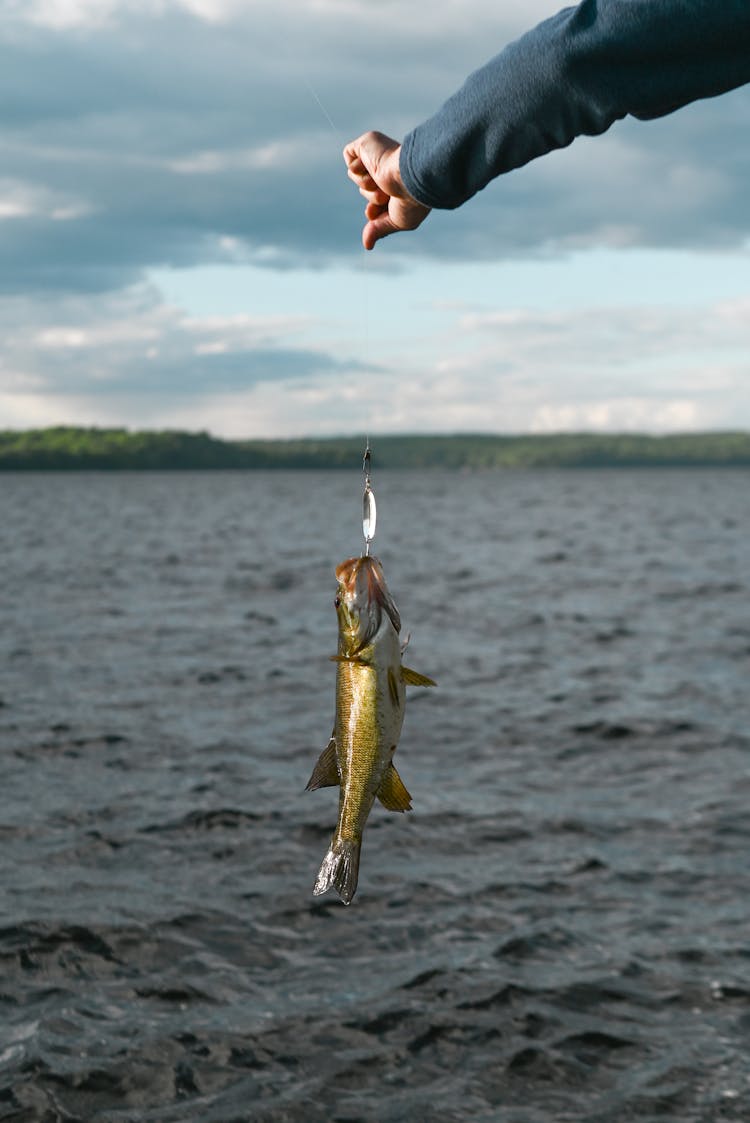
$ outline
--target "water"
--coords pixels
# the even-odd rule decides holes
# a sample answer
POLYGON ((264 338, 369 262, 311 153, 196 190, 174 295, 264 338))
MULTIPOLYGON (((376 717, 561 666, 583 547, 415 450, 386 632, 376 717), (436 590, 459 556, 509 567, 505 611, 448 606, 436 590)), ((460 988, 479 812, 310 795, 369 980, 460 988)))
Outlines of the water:
POLYGON ((397 762, 416 809, 403 817, 375 807, 365 836, 359 890, 351 908, 310 891, 335 820, 335 791, 302 791, 333 722, 334 565, 361 548, 361 475, 344 473, 1 475, 0 481, 0 1121, 348 1123, 483 1121, 554 1123, 745 1120, 750 1112, 750 689, 750 488, 747 474, 735 471, 375 475, 380 520, 375 544, 411 640, 408 665, 439 680, 437 691, 411 690, 397 762))

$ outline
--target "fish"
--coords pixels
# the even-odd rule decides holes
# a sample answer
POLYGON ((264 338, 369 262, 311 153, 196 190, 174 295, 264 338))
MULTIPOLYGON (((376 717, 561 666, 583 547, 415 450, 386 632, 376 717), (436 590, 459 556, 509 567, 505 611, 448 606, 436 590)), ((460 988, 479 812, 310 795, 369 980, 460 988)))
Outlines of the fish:
POLYGON ((337 664, 335 721, 331 738, 318 759, 306 788, 308 792, 324 787, 339 785, 338 822, 313 888, 314 895, 321 895, 333 886, 346 906, 351 903, 357 888, 362 834, 376 797, 387 810, 402 812, 411 810, 411 797, 392 762, 404 720, 406 685, 435 686, 435 681, 404 666, 401 660, 406 644, 400 642, 401 619, 378 559, 368 554, 347 559, 334 570, 338 584, 335 600, 338 622, 338 653, 330 658, 337 664))

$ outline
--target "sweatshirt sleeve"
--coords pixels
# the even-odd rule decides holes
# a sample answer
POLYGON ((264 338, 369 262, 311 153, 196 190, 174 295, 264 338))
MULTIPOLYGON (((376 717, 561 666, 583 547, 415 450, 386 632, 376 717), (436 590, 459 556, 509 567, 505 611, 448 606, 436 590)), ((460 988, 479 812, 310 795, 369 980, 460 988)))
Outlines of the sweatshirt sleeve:
POLYGON ((715 96, 750 81, 750 0, 584 0, 575 7, 566 8, 513 43, 469 78, 436 114, 405 136, 399 163, 404 184, 412 196, 427 206, 448 209, 461 205, 494 178, 552 150, 569 145, 579 135, 599 135, 627 114, 645 120, 663 116, 697 99, 715 96))

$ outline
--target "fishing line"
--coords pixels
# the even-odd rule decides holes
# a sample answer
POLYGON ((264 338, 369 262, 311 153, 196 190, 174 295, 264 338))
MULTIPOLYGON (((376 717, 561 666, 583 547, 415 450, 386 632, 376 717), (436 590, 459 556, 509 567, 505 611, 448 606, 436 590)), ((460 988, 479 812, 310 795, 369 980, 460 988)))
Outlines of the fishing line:
MULTIPOLYGON (((375 536, 376 520, 376 506, 370 478, 371 456, 369 437, 372 419, 371 415, 372 407, 370 402, 366 400, 365 412, 366 430, 366 445, 363 462, 363 471, 365 478, 365 485, 363 499, 363 533, 365 541, 364 556, 369 556, 370 544, 375 536)), ((366 254, 363 273, 363 343, 362 352, 365 365, 369 363, 370 347, 370 316, 369 265, 366 254)), ((311 95, 341 146, 343 147, 342 134, 332 119, 311 81, 306 75, 302 77, 311 95)))
POLYGON ((335 125, 308 77, 304 77, 304 81, 326 120, 327 120, 329 124, 339 140, 341 136, 340 131, 335 125))

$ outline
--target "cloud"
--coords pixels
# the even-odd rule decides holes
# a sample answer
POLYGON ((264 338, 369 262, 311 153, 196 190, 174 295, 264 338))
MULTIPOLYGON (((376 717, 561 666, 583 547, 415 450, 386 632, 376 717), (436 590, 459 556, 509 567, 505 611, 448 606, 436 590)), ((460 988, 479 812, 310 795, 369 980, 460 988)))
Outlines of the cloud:
POLYGON ((312 325, 302 316, 191 317, 164 303, 147 287, 141 286, 119 293, 91 297, 63 296, 40 303, 26 298, 0 299, 0 333, 4 341, 0 375, 0 413, 4 424, 28 410, 31 398, 47 403, 46 424, 63 417, 80 421, 92 417, 111 424, 119 415, 138 425, 152 425, 154 416, 165 419, 190 409, 197 418, 207 402, 227 408, 239 396, 248 396, 256 386, 289 384, 298 393, 375 367, 332 354, 305 341, 312 325))
POLYGON ((750 351, 750 298, 722 302, 700 309, 685 307, 622 307, 592 306, 562 312, 517 309, 486 312, 467 311, 459 316, 459 334, 447 333, 427 387, 431 402, 439 402, 438 415, 456 417, 456 428, 474 427, 492 431, 627 430, 668 431, 673 429, 730 428, 750 425, 750 398, 747 393, 747 356, 750 351))
MULTIPOLYGON (((437 107, 473 68, 536 20, 554 11, 554 4, 492 5, 483 0, 437 5, 426 22, 422 10, 399 2, 375 6, 362 0, 235 2, 231 0, 38 0, 22 4, 5 2, 0 40, 0 222, 0 289, 89 291, 132 285, 148 268, 245 259, 271 267, 324 266, 352 256, 358 241, 360 201, 345 177, 339 149, 347 138, 373 125, 400 135, 437 107)), ((605 139, 582 141, 499 181, 455 215, 434 215, 408 246, 409 255, 468 260, 562 252, 589 245, 738 246, 749 234, 746 195, 750 155, 741 143, 750 107, 749 88, 684 110, 666 122, 618 124, 605 139)), ((395 239, 376 252, 395 255, 401 252, 395 239)))
POLYGON ((377 341, 378 365, 362 363, 354 296, 341 290, 360 266, 361 200, 346 178, 340 152, 345 141, 372 126, 399 136, 436 109, 477 65, 558 6, 554 0, 441 2, 429 10, 396 0, 9 0, 0 0, 0 426, 63 422, 208 426, 228 435, 346 431, 369 422, 374 430, 729 425, 746 393, 748 305, 719 303, 700 309, 603 308, 590 295, 568 316, 516 308, 419 310, 414 286, 439 262, 541 261, 596 247, 677 247, 738 253, 748 245, 750 149, 741 143, 750 115, 750 86, 649 124, 625 121, 597 140, 584 140, 495 182, 459 212, 433 214, 416 235, 380 244, 366 267, 385 281, 377 288, 378 307, 391 309, 390 340, 377 341), (283 308, 283 314, 212 318, 171 306, 147 280, 161 269, 196 271, 211 265, 251 265, 242 308, 283 308), (259 276, 282 280, 296 296, 264 300, 259 276))
POLYGON ((737 428, 750 425, 750 399, 747 394, 747 355, 750 351, 750 299, 722 301, 705 308, 588 306, 565 310, 438 308, 440 328, 418 352, 380 352, 377 366, 319 341, 320 324, 310 317, 295 315, 191 316, 161 300, 145 285, 125 291, 99 295, 0 299, 0 335, 4 341, 0 380, 0 413, 4 425, 66 422, 207 428, 226 436, 333 434, 366 427, 371 431, 520 431, 737 428))

